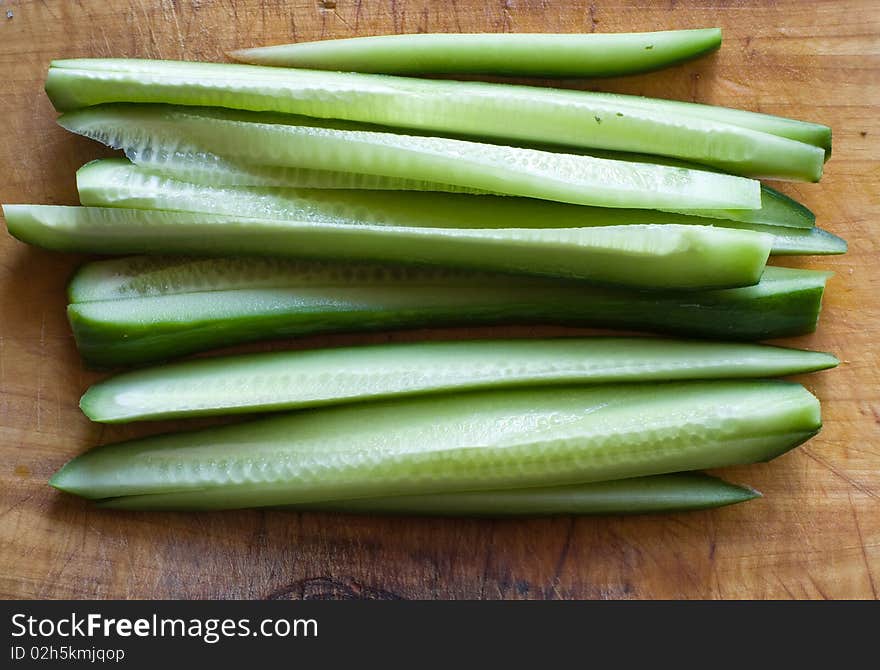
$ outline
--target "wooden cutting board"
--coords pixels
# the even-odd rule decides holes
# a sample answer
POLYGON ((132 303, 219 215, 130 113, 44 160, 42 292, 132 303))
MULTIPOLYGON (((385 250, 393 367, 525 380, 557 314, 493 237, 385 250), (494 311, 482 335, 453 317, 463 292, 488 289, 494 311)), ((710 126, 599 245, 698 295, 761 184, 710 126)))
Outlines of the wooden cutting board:
MULTIPOLYGON (((74 170, 84 162, 107 153, 94 144, 61 131, 41 85, 51 57, 112 56, 218 60, 231 48, 298 40, 423 31, 624 31, 721 26, 726 40, 719 55, 645 77, 575 83, 580 86, 727 105, 828 123, 834 128, 834 154, 821 184, 787 184, 780 187, 816 211, 820 225, 848 238, 851 250, 846 256, 790 263, 833 270, 818 333, 788 343, 835 352, 844 361, 838 369, 805 378, 806 385, 822 399, 825 427, 819 437, 775 462, 727 471, 728 478, 760 488, 766 498, 719 511, 650 517, 491 521, 390 519, 259 511, 205 514, 126 514, 98 510, 49 488, 46 480, 65 461, 93 445, 169 428, 172 424, 107 428, 89 423, 76 408, 79 394, 100 375, 83 370, 65 319, 65 282, 82 258, 36 250, 0 233, 0 596, 36 598, 824 598, 876 598, 880 578, 880 395, 878 343, 880 278, 874 228, 880 225, 880 121, 880 14, 873 0, 841 2, 628 2, 360 0, 42 0, 0 1, 0 202, 75 203, 74 170)), ((309 339, 295 346, 411 339, 439 334, 423 332, 309 339)), ((544 328, 439 332, 443 336, 577 332, 544 328)))

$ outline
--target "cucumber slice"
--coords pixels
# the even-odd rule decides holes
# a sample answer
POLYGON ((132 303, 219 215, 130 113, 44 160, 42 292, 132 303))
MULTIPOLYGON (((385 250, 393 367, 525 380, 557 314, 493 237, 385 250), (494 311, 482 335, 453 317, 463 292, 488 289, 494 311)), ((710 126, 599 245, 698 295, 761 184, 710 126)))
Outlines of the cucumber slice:
MULTIPOLYGON (((225 159, 206 151, 196 153, 170 152, 166 151, 159 154, 153 152, 133 154, 130 158, 135 162, 135 168, 144 175, 150 174, 167 177, 190 183, 214 187, 243 186, 281 187, 303 189, 356 189, 394 191, 427 191, 478 194, 487 194, 487 191, 460 186, 419 180, 348 172, 260 165, 225 159)), ((118 169, 132 164, 124 159, 110 159, 95 160, 79 169, 91 170, 94 164, 106 167, 114 164, 118 169)), ((738 212, 746 212, 754 210, 731 210, 738 212)))
MULTIPOLYGON (((705 217, 736 220, 740 222, 801 228, 812 228, 815 224, 815 215, 810 209, 772 187, 761 184, 761 208, 749 210, 688 210, 682 213, 701 215, 705 217)), ((608 158, 639 163, 652 162, 657 164, 691 169, 717 171, 717 168, 673 158, 621 152, 593 150, 587 153, 600 158, 608 158)), ((531 148, 542 148, 540 145, 531 148)), ((576 152, 581 154, 586 152, 576 152)))
POLYGON ((126 373, 95 384, 83 396, 79 406, 91 420, 110 423, 143 420, 290 409, 398 396, 495 387, 755 377, 769 377, 808 372, 837 366, 838 360, 829 354, 758 345, 666 340, 647 338, 594 338, 579 339, 462 341, 351 347, 305 351, 292 351, 203 359, 126 373))
POLYGON ((687 209, 712 208, 751 209, 761 207, 760 184, 753 180, 700 170, 552 152, 448 138, 408 135, 340 127, 304 117, 271 115, 209 108, 176 107, 161 105, 107 105, 66 113, 57 121, 66 129, 124 150, 130 155, 209 152, 241 161, 290 167, 344 171, 437 182, 500 193, 580 204, 613 207, 687 209))
MULTIPOLYGON (((163 154, 150 153, 131 156, 136 165, 132 165, 123 159, 104 159, 82 166, 81 171, 90 172, 100 166, 104 179, 122 180, 123 175, 114 172, 139 173, 142 179, 147 175, 163 176, 186 182, 213 187, 241 186, 277 187, 303 189, 341 189, 448 192, 487 195, 488 191, 440 183, 357 173, 257 165, 226 160, 208 152, 163 154)), ((773 188, 761 184, 761 208, 748 210, 682 210, 681 214, 773 226, 812 228, 815 224, 815 214, 805 206, 773 188)), ((681 162, 683 166, 701 170, 705 167, 681 162)), ((650 162, 657 157, 640 156, 642 162, 650 162)), ((612 208, 632 215, 632 210, 612 208)), ((96 174, 89 179, 98 179, 96 174)), ((96 188, 99 182, 92 181, 96 188)))
MULTIPOLYGON (((735 485, 701 473, 676 473, 672 474, 573 485, 502 490, 395 496, 328 501, 288 506, 284 509, 362 514, 375 514, 497 518, 515 516, 591 515, 599 514, 616 515, 702 510, 740 503, 760 497, 760 493, 751 488, 735 485)), ((99 508, 138 509, 140 505, 159 502, 163 496, 156 494, 149 496, 118 497, 97 502, 99 508)))
POLYGON ((798 383, 750 380, 507 390, 380 402, 307 410, 223 427, 149 437, 94 449, 70 461, 50 480, 54 487, 88 498, 148 496, 138 503, 146 507, 228 508, 294 504, 366 497, 562 485, 710 468, 772 459, 815 435, 821 426, 819 401, 798 383), (154 494, 165 494, 159 502, 148 500, 154 494))
POLYGON ((723 227, 734 227, 768 233, 773 235, 771 254, 781 256, 804 255, 839 255, 847 252, 848 245, 845 240, 821 228, 803 229, 786 228, 784 232, 780 232, 780 228, 750 224, 741 224, 737 226, 727 225, 723 227))
POLYGON ((502 323, 549 323, 614 327, 727 339, 752 340, 803 334, 815 330, 828 273, 768 266, 759 284, 752 287, 699 292, 646 292, 595 287, 579 282, 419 267, 284 261, 279 259, 200 259, 137 257, 96 262, 85 265, 71 281, 68 313, 80 351, 91 365, 110 366, 150 362, 225 345, 314 333, 502 323))
POLYGON ((4 211, 9 232, 21 240, 54 249, 95 253, 166 253, 247 254, 315 258, 394 261, 405 263, 423 263, 576 278, 623 286, 687 289, 752 285, 758 282, 769 254, 771 237, 762 233, 704 226, 660 225, 634 225, 585 228, 493 229, 437 228, 341 223, 304 210, 302 220, 260 219, 185 212, 37 205, 6 205, 4 211))
POLYGON ((430 33, 365 37, 317 41, 238 50, 229 54, 236 60, 252 64, 356 72, 399 74, 435 73, 490 73, 527 76, 592 77, 616 76, 656 70, 709 53, 720 48, 722 36, 719 28, 631 33, 551 34, 505 33, 447 34, 430 33))
POLYGON ((743 175, 817 181, 821 176, 826 148, 830 146, 829 127, 755 113, 696 104, 619 95, 500 84, 418 79, 380 75, 285 69, 258 66, 127 59, 78 59, 54 61, 49 70, 45 89, 59 112, 109 102, 141 102, 220 107, 289 113, 451 133, 673 156, 708 164, 743 175))
POLYGON ((438 228, 570 228, 638 224, 708 225, 773 234, 770 254, 833 254, 847 251, 844 241, 822 230, 763 225, 658 211, 578 206, 531 199, 491 196, 476 197, 418 192, 385 193, 378 191, 318 190, 197 185, 158 175, 121 159, 106 159, 85 164, 77 173, 77 185, 83 205, 198 212, 238 216, 259 216, 279 220, 301 219, 331 221, 341 224, 360 225, 428 226, 438 228))

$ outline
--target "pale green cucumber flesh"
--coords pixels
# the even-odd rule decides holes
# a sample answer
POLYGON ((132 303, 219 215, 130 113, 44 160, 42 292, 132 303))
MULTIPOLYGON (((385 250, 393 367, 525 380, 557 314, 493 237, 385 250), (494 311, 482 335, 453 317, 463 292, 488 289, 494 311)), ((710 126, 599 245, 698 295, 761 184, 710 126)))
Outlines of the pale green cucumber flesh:
MULTIPOLYGON (((763 183, 761 189, 761 207, 753 210, 690 210, 686 213, 713 218, 731 219, 743 222, 801 228, 812 228, 815 224, 815 215, 810 209, 783 193, 763 183)), ((576 153, 639 163, 646 162, 654 162, 661 165, 701 170, 714 170, 711 166, 668 157, 662 157, 633 153, 593 150, 588 152, 581 151, 576 153)), ((539 145, 531 148, 554 149, 539 145)), ((193 157, 193 161, 199 160, 193 157)))
MULTIPOLYGON (((500 490, 333 500, 283 507, 297 511, 314 511, 371 514, 493 518, 515 516, 540 516, 602 514, 639 514, 710 509, 740 503, 762 496, 753 489, 728 483, 720 479, 699 473, 676 473, 671 474, 575 485, 500 490)), ((125 496, 98 501, 98 507, 125 509, 146 509, 153 505, 163 506, 162 493, 144 496, 125 496)))
POLYGON ((616 208, 597 208, 530 199, 494 196, 468 197, 464 195, 414 192, 385 193, 365 190, 292 189, 269 187, 221 187, 190 183, 155 174, 121 159, 107 159, 86 164, 77 172, 77 185, 83 205, 183 211, 242 216, 259 216, 272 219, 326 221, 355 225, 361 224, 409 226, 415 225, 442 228, 567 228, 638 224, 708 225, 773 234, 770 253, 782 255, 843 253, 847 249, 844 241, 822 230, 756 224, 676 213, 616 208))
POLYGON ((572 484, 726 466, 771 459, 815 435, 821 425, 819 401, 798 383, 748 380, 505 390, 369 403, 308 410, 223 427, 149 437, 94 449, 66 464, 50 481, 55 487, 89 498, 150 494, 176 494, 176 502, 227 507, 282 505, 350 498, 572 484))
MULTIPOLYGON (((356 189, 394 191, 428 191, 475 194, 486 194, 486 191, 448 184, 419 180, 358 173, 252 164, 223 158, 209 152, 189 153, 179 152, 173 153, 164 152, 132 155, 132 159, 145 174, 170 177, 182 181, 211 187, 242 186, 281 187, 303 189, 356 189)), ((101 164, 113 162, 128 164, 122 159, 104 159, 92 162, 101 164)), ((734 210, 740 213, 753 210, 734 210)), ((88 164, 80 170, 92 166, 88 164)))
POLYGON ((649 292, 601 288, 579 282, 417 267, 284 261, 279 259, 200 259, 145 257, 93 262, 83 267, 70 283, 68 315, 81 353, 92 366, 140 364, 233 344, 316 333, 504 323, 540 323, 599 326, 735 340, 755 340, 804 334, 815 330, 828 273, 768 266, 760 283, 752 287, 698 292, 649 292))
POLYGON ((236 60, 252 64, 354 72, 397 74, 442 73, 486 73, 529 76, 559 76, 563 77, 612 76, 657 70, 716 50, 721 44, 721 30, 717 28, 704 29, 631 33, 543 34, 537 33, 430 33, 365 37, 305 42, 239 50, 231 53, 236 60))
POLYGON ((826 126, 759 114, 695 104, 618 95, 476 82, 455 82, 376 75, 285 69, 259 66, 116 59, 81 59, 52 62, 45 87, 56 108, 62 111, 109 102, 142 102, 221 107, 300 114, 320 118, 333 118, 433 131, 673 156, 709 164, 749 176, 819 180, 826 151, 806 142, 830 146, 830 131, 826 126))
POLYGON ((419 136, 344 127, 339 128, 304 117, 286 118, 212 108, 199 108, 158 105, 106 105, 63 114, 58 123, 69 130, 124 150, 132 157, 161 153, 213 153, 225 158, 286 167, 344 171, 437 182, 500 193, 586 205, 687 210, 703 208, 755 209, 761 206, 760 185, 754 180, 701 170, 553 152, 442 137, 419 136))
MULTIPOLYGON (((487 195, 488 191, 434 182, 337 171, 258 165, 223 159, 211 153, 161 152, 131 156, 135 166, 122 159, 106 159, 92 162, 81 168, 85 189, 99 189, 104 193, 112 184, 100 182, 111 179, 115 186, 135 182, 131 187, 146 187, 146 176, 161 176, 210 187, 280 187, 294 189, 338 189, 448 192, 487 195)), ((761 184, 761 208, 745 210, 685 210, 677 214, 680 220, 684 215, 714 220, 718 219, 772 226, 811 228, 815 225, 815 215, 805 206, 771 187, 761 184)), ((606 208, 612 213, 632 214, 637 212, 622 208, 606 208)), ((638 155, 639 162, 654 162, 658 158, 654 156, 638 155)), ((684 167, 701 170, 706 167, 677 161, 684 167)), ((608 158, 627 156, 619 153, 606 152, 608 158)), ((82 204, 100 204, 95 201, 82 204)))
POLYGON ((91 253, 250 254, 302 258, 367 260, 430 264, 583 279, 605 284, 647 288, 701 289, 753 285, 759 280, 770 251, 771 236, 762 233, 707 226, 657 224, 570 228, 435 228, 343 222, 304 210, 302 220, 261 219, 183 212, 111 208, 9 205, 3 208, 9 232, 20 239, 50 248, 91 253))
POLYGON ((396 396, 498 387, 730 378, 769 377, 814 371, 836 366, 839 361, 829 354, 757 345, 665 340, 649 338, 593 338, 584 339, 459 341, 353 347, 307 351, 292 351, 203 359, 121 374, 93 385, 81 399, 80 406, 88 417, 100 423, 278 410, 343 403, 396 396))

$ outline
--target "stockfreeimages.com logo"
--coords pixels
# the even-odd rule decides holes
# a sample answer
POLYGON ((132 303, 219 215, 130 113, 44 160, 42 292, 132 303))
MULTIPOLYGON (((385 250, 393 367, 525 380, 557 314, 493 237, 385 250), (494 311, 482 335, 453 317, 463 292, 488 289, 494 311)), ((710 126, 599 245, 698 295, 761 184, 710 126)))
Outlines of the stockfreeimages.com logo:
POLYGON ((250 619, 213 618, 205 619, 164 618, 154 614, 148 618, 110 618, 93 612, 84 616, 74 613, 62 618, 38 618, 21 613, 12 615, 12 638, 28 637, 34 639, 57 638, 153 638, 174 637, 198 639, 207 644, 214 644, 224 638, 245 637, 318 637, 318 622, 314 619, 263 619, 255 623, 250 619))

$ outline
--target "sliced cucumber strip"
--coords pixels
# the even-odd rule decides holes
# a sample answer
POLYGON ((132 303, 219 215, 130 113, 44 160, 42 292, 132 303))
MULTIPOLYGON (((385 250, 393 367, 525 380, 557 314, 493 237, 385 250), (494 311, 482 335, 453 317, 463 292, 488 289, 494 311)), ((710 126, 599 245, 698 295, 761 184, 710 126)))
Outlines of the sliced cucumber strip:
MULTIPOLYGON (((138 170, 142 173, 169 177, 194 184, 217 187, 234 186, 261 186, 306 189, 358 189, 392 191, 428 191, 479 194, 488 193, 479 189, 419 180, 326 170, 259 165, 225 159, 209 152, 189 153, 178 152, 172 153, 166 151, 159 154, 153 152, 136 154, 132 156, 138 170)), ((94 164, 107 167, 115 163, 117 168, 131 164, 124 159, 101 159, 82 166, 81 170, 91 170, 94 164)), ((740 213, 758 210, 731 210, 740 213)))
POLYGON ((592 77, 623 75, 656 70, 703 55, 720 48, 722 36, 719 28, 633 33, 552 34, 506 33, 445 34, 430 33, 365 37, 317 41, 238 50, 229 54, 238 61, 252 64, 342 71, 397 74, 440 73, 491 73, 528 76, 592 77))
MULTIPOLYGON (((686 210, 686 214, 697 214, 705 217, 736 220, 741 222, 801 228, 812 228, 815 224, 815 216, 813 212, 800 203, 771 187, 761 184, 761 208, 749 210, 686 210)), ((707 166, 674 158, 632 153, 594 150, 587 152, 581 151, 576 153, 591 155, 601 158, 607 158, 639 163, 651 162, 667 166, 701 170, 718 170, 707 166)), ((194 156, 193 161, 203 159, 194 156)), ((539 145, 532 148, 546 148, 539 145)))
POLYGON ((845 240, 821 228, 803 229, 787 229, 781 233, 779 228, 749 224, 742 224, 738 226, 724 226, 728 227, 739 227, 760 232, 764 232, 774 235, 771 250, 772 255, 786 256, 797 255, 837 255, 845 253, 849 247, 845 240))
POLYGON ((341 223, 304 212, 301 220, 259 219, 184 212, 39 205, 8 205, 3 208, 10 233, 22 240, 55 249, 93 253, 165 253, 248 254, 313 258, 396 261, 406 263, 423 263, 586 279, 600 283, 649 288, 695 289, 752 285, 758 282, 769 254, 771 237, 762 233, 704 226, 662 225, 651 224, 584 228, 498 229, 434 228, 341 223))
POLYGON ((815 330, 828 273, 768 266, 758 285, 746 288, 696 292, 649 292, 602 288, 573 281, 417 267, 285 261, 278 259, 201 259, 138 257, 96 262, 85 265, 71 281, 68 313, 81 354, 94 366, 110 366, 150 362, 225 345, 313 333, 503 323, 547 323, 604 326, 728 339, 753 340, 803 334, 815 330))
POLYGON ((462 341, 351 347, 305 351, 292 351, 203 359, 126 373, 95 384, 83 396, 80 405, 85 414, 94 421, 114 422, 278 410, 361 401, 394 396, 494 387, 756 377, 773 377, 836 367, 838 360, 829 354, 758 345, 666 340, 647 338, 594 338, 580 339, 462 341))
POLYGON ((175 107, 162 105, 108 105, 66 113, 58 122, 68 130, 125 150, 133 159, 140 155, 212 152, 226 158, 288 167, 343 171, 437 182, 500 193, 588 205, 689 210, 703 208, 755 209, 761 206, 760 185, 755 180, 693 169, 558 153, 448 138, 407 135, 334 126, 304 117, 284 117, 212 108, 175 107))
MULTIPOLYGON (((760 493, 751 488, 735 485, 701 473, 686 472, 593 483, 531 488, 397 496, 335 500, 284 506, 297 511, 314 511, 370 514, 497 518, 513 516, 539 516, 603 514, 610 515, 702 510, 740 503, 760 497, 760 493)), ((116 497, 97 502, 100 508, 141 509, 144 504, 162 504, 162 493, 149 496, 116 497)))
POLYGON ((94 449, 68 463, 51 479, 52 486, 88 498, 164 494, 163 505, 202 508, 227 508, 293 504, 352 498, 573 484, 718 467, 771 459, 815 435, 821 425, 819 401, 798 383, 750 380, 507 390, 389 401, 301 411, 234 425, 144 438, 94 449))
POLYGON ((316 220, 355 225, 367 223, 372 225, 425 226, 440 228, 568 228, 638 224, 665 224, 708 225, 773 234, 771 254, 841 254, 847 249, 844 241, 824 231, 783 226, 771 226, 658 211, 578 206, 539 200, 485 195, 481 197, 414 192, 387 193, 358 190, 295 189, 214 186, 188 183, 158 175, 121 159, 107 159, 86 164, 77 172, 77 185, 83 205, 183 211, 287 220, 316 220))
MULTIPOLYGON (((95 161, 82 167, 81 172, 100 172, 103 179, 122 180, 124 172, 146 175, 158 175, 196 184, 214 187, 239 186, 279 187, 302 189, 354 189, 408 191, 429 191, 488 195, 487 191, 448 184, 346 172, 258 165, 226 160, 208 152, 163 154, 150 153, 134 156, 135 166, 122 159, 106 159, 95 161)), ((761 208, 746 210, 683 210, 685 215, 766 225, 802 228, 812 228, 815 224, 815 215, 805 206, 771 187, 761 184, 761 208)), ((90 175, 90 183, 98 188, 98 174, 90 175)), ((701 170, 701 166, 681 162, 683 166, 701 170)), ((640 156, 642 162, 650 162, 657 157, 640 156)))
POLYGON ((743 175, 817 181, 821 176, 826 148, 830 147, 830 129, 826 126, 748 112, 695 104, 630 96, 475 82, 462 82, 239 65, 127 59, 77 59, 52 62, 45 87, 57 110, 63 111, 110 102, 148 102, 282 112, 424 130, 673 156, 708 164, 743 175))

